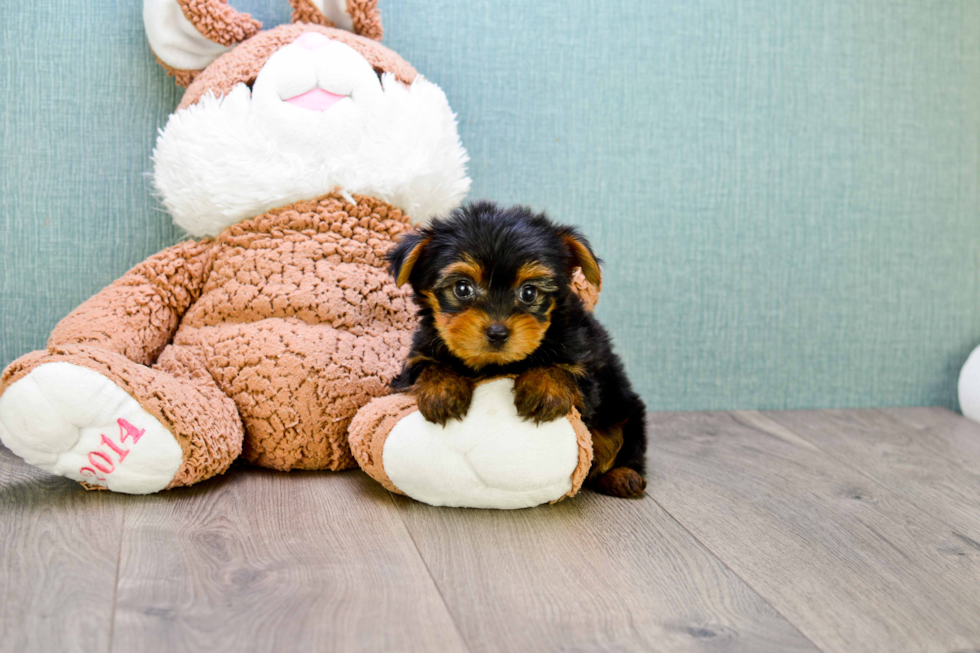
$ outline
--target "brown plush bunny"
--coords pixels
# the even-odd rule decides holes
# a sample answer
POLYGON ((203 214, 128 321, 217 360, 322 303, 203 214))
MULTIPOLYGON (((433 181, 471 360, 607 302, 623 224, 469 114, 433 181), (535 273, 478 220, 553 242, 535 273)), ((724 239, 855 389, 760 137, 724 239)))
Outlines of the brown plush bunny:
POLYGON ((411 224, 450 211, 464 198, 470 184, 453 114, 442 91, 381 43, 381 23, 375 0, 292 0, 294 23, 261 32, 259 23, 220 0, 145 0, 144 15, 148 41, 159 62, 188 90, 156 141, 153 178, 157 192, 176 222, 195 238, 155 254, 76 309, 55 328, 44 351, 33 352, 12 363, 0 378, 0 438, 12 451, 40 468, 95 486, 126 493, 148 493, 197 482, 225 471, 236 457, 273 469, 346 469, 356 465, 346 436, 351 419, 370 399, 385 395, 407 349, 415 319, 412 301, 389 277, 382 257, 411 224))

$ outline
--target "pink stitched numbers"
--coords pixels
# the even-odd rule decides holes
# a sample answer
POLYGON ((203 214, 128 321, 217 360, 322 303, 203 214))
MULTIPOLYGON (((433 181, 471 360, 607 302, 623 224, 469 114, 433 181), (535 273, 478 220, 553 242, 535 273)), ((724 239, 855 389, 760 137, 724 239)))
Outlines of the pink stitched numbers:
POLYGON ((102 433, 100 446, 108 447, 108 451, 98 450, 88 453, 88 460, 91 466, 81 467, 80 475, 106 482, 106 478, 99 473, 108 474, 113 472, 117 463, 121 463, 131 451, 126 447, 127 439, 133 444, 137 443, 145 431, 137 428, 121 417, 117 422, 119 429, 119 445, 102 433), (112 455, 114 453, 117 460, 114 462, 112 455))

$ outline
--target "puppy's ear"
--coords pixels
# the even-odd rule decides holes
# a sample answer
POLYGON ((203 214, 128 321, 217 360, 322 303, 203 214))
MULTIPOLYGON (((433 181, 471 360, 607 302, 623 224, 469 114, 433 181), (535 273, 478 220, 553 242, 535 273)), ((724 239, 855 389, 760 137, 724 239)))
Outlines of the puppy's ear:
POLYGON ((398 287, 402 286, 409 280, 412 270, 430 239, 429 235, 419 232, 410 232, 401 237, 394 249, 389 252, 386 257, 390 264, 390 272, 395 279, 398 287))
POLYGON ((580 267, 587 281, 600 290, 602 281, 599 261, 595 256, 587 239, 572 227, 565 227, 560 230, 558 235, 569 251, 572 262, 568 271, 570 275, 575 267, 580 267))

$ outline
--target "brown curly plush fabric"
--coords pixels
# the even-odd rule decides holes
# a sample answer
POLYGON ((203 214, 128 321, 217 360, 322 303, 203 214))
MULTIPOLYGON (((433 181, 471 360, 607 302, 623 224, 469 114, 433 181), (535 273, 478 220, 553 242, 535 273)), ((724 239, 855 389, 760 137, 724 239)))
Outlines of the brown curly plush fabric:
POLYGON ((380 12, 377 6, 377 0, 346 0, 347 12, 352 18, 354 32, 367 38, 379 41, 383 38, 383 30, 380 12))
POLYGON ((244 40, 256 34, 261 28, 263 24, 246 13, 239 13, 227 4, 227 0, 176 0, 186 18, 195 28, 198 32, 210 41, 225 46, 231 46, 244 40))
POLYGON ((316 7, 311 0, 289 0, 293 11, 291 17, 292 22, 300 22, 321 25, 327 27, 335 27, 334 23, 323 15, 316 7))
POLYGON ((390 491, 399 494, 405 494, 394 485, 385 471, 383 463, 383 451, 385 442, 392 429, 402 418, 418 410, 415 397, 407 394, 395 394, 373 400, 360 409, 350 424, 348 435, 350 447, 357 462, 362 470, 390 491))
POLYGON ((561 499, 574 496, 582 486, 588 475, 593 459, 593 450, 591 434, 583 422, 577 409, 573 408, 568 418, 576 435, 579 451, 578 463, 571 477, 572 484, 570 490, 561 499))
POLYGON ((181 243, 148 259, 76 309, 53 330, 46 352, 34 352, 14 362, 3 375, 0 391, 44 362, 64 361, 96 370, 124 389, 176 436, 186 456, 173 485, 189 484, 223 471, 240 453, 250 462, 275 469, 344 469, 356 466, 345 437, 349 422, 361 405, 384 393, 407 352, 415 317, 408 293, 390 281, 383 258, 396 237, 411 226, 399 209, 378 200, 357 194, 354 205, 335 193, 316 200, 296 203, 233 225, 214 239, 181 243))
POLYGON ((376 70, 391 73, 401 82, 409 85, 419 75, 412 66, 398 55, 374 40, 339 29, 315 24, 297 23, 280 26, 261 32, 218 58, 196 76, 185 92, 178 109, 184 109, 194 104, 209 91, 218 97, 225 95, 237 84, 253 82, 266 62, 274 53, 306 32, 317 32, 347 45, 363 56, 376 70))

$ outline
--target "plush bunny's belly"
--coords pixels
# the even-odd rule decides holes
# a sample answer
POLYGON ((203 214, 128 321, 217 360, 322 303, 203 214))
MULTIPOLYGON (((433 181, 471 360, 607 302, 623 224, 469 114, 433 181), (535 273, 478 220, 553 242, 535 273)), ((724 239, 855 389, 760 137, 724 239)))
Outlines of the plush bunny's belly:
POLYGON ((519 418, 514 406, 511 379, 499 379, 477 387, 468 415, 461 421, 453 420, 444 427, 426 421, 419 412, 412 412, 398 421, 385 441, 383 452, 384 469, 393 484, 408 496, 431 505, 482 508, 524 508, 559 499, 571 490, 573 473, 579 463, 579 445, 575 431, 567 418, 536 426, 519 418))
POLYGON ((408 350, 415 319, 407 288, 398 289, 385 268, 384 256, 398 235, 410 227, 407 219, 397 209, 370 197, 358 196, 356 205, 335 194, 312 201, 299 202, 237 224, 216 237, 207 282, 181 323, 173 343, 196 352, 217 384, 235 403, 245 429, 242 456, 251 463, 276 469, 344 469, 356 466, 345 437, 348 423, 359 408, 371 399, 388 393, 388 382, 397 373, 408 350))
POLYGON ((387 384, 397 372, 410 342, 411 332, 395 330, 370 336, 359 336, 321 324, 309 324, 294 318, 271 318, 256 322, 181 330, 175 342, 196 351, 217 384, 236 404, 245 430, 242 456, 251 463, 275 469, 346 469, 356 466, 347 444, 346 431, 350 420, 359 408, 373 398, 387 394, 387 384))

